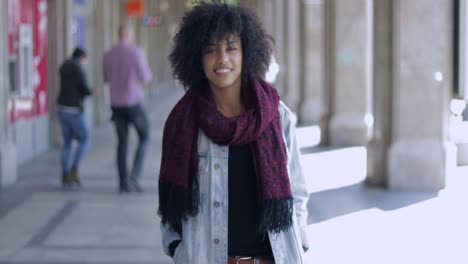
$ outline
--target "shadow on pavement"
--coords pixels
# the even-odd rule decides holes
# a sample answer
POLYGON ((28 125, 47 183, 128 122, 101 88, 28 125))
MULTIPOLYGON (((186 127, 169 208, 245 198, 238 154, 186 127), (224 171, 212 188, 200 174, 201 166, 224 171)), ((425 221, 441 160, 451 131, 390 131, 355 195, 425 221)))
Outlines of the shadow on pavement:
POLYGON ((321 191, 313 193, 309 196, 308 208, 309 212, 308 225, 318 223, 349 214, 368 209, 377 208, 386 211, 395 210, 438 197, 438 192, 409 192, 391 191, 383 189, 366 186, 362 181, 354 184, 338 188, 321 191))

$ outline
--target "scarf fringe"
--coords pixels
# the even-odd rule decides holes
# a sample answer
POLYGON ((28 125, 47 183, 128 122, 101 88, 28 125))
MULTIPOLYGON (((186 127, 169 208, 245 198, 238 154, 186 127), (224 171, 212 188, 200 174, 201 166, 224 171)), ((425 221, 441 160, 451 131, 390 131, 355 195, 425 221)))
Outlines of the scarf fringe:
POLYGON ((268 231, 275 233, 279 233, 288 230, 292 226, 293 204, 293 197, 286 197, 284 198, 277 198, 267 199, 262 202, 262 207, 260 217, 259 227, 262 234, 268 231))
POLYGON ((160 197, 158 213, 161 218, 162 224, 167 225, 174 231, 182 235, 182 221, 187 220, 188 216, 196 216, 199 211, 199 202, 198 181, 195 177, 191 185, 193 189, 188 190, 179 186, 159 180, 159 199, 160 197))

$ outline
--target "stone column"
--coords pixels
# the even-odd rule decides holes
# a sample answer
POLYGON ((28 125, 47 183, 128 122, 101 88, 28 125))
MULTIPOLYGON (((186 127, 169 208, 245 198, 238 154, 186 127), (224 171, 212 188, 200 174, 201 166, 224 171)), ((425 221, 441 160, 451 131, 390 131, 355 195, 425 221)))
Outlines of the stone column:
POLYGON ((371 113, 371 86, 372 32, 372 0, 334 0, 334 21, 335 25, 334 32, 335 41, 334 48, 334 70, 333 77, 334 81, 333 110, 333 115, 330 125, 330 140, 332 145, 365 145, 370 137, 373 119, 371 113))
POLYGON ((273 5, 274 26, 273 37, 275 41, 274 55, 279 66, 279 72, 276 78, 275 85, 278 91, 282 97, 284 96, 285 88, 286 63, 285 42, 285 20, 284 16, 285 4, 285 0, 272 0, 270 5, 273 5))
POLYGON ((299 109, 300 92, 302 87, 301 76, 301 50, 300 27, 301 16, 300 9, 301 5, 299 0, 285 1, 285 50, 285 67, 283 72, 285 73, 284 100, 285 102, 292 111, 297 113, 299 109))
MULTIPOLYGON (((459 48, 458 52, 459 56, 459 72, 458 76, 459 94, 461 98, 468 102, 468 3, 465 1, 459 1, 459 29, 459 48)), ((465 108, 463 119, 467 119, 468 112, 465 108)))
POLYGON ((373 49, 374 53, 373 62, 373 92, 372 111, 375 118, 371 140, 367 143, 367 156, 368 174, 366 180, 368 184, 376 186, 387 186, 388 174, 388 152, 391 142, 392 120, 392 105, 393 95, 392 91, 393 87, 392 83, 393 79, 392 56, 393 47, 392 43, 393 15, 393 0, 374 0, 374 24, 373 49))
POLYGON ((240 5, 245 7, 253 11, 259 15, 261 15, 258 13, 260 5, 263 4, 264 0, 253 0, 255 1, 249 0, 238 0, 238 2, 240 5))
POLYGON ((275 21, 274 14, 274 7, 270 0, 259 0, 258 9, 258 13, 259 17, 261 20, 265 29, 269 35, 273 36, 274 32, 274 25, 275 21))
POLYGON ((389 167, 389 187, 394 189, 415 190, 437 190, 445 187, 447 174, 455 165, 455 147, 448 142, 450 112, 449 105, 451 94, 452 76, 452 33, 453 29, 452 12, 452 1, 440 0, 394 0, 393 79, 394 89, 392 119, 393 126, 392 133, 393 142, 390 150, 389 167))
POLYGON ((153 86, 155 86, 154 95, 157 96, 162 93, 166 94, 174 89, 175 83, 172 73, 172 69, 169 62, 168 56, 172 49, 172 41, 175 34, 181 21, 181 17, 185 9, 185 1, 172 1, 166 0, 161 2, 156 6, 157 10, 157 13, 161 15, 163 20, 162 24, 156 27, 152 28, 152 40, 154 49, 149 56, 150 63, 153 69, 153 86))
MULTIPOLYGON (((254 1, 248 0, 239 0, 240 5, 248 7, 256 13, 268 35, 276 39, 275 32, 275 25, 276 21, 275 12, 275 6, 273 1, 269 0, 258 0, 254 1)), ((282 87, 278 87, 278 74, 275 75, 274 67, 270 67, 271 71, 267 71, 265 79, 270 82, 275 82, 278 90, 282 87), (276 80, 273 80, 273 77, 276 77, 276 80)), ((274 55, 276 55, 278 46, 273 42, 271 43, 274 48, 274 55)))
POLYGON ((110 99, 109 92, 105 84, 104 84, 102 68, 102 60, 105 53, 112 45, 112 38, 115 33, 113 32, 118 30, 112 26, 110 17, 111 17, 112 0, 103 0, 99 1, 95 1, 95 10, 94 14, 95 18, 95 29, 93 39, 94 39, 95 55, 94 62, 96 65, 95 92, 94 96, 95 108, 95 115, 94 120, 97 125, 101 125, 107 123, 110 117, 110 99))
MULTIPOLYGON (((468 5, 467 1, 459 1, 459 51, 458 49, 459 59, 458 63, 459 69, 458 80, 459 98, 465 100, 463 101, 468 102, 468 5)), ((465 109, 460 108, 462 115, 458 117, 454 116, 451 122, 451 127, 453 130, 452 138, 455 142, 457 146, 457 161, 458 165, 468 165, 468 139, 463 130, 465 126, 465 122, 468 118, 468 109, 465 105, 465 109)))
POLYGON ((323 52, 324 62, 323 66, 324 70, 323 75, 324 92, 323 97, 324 104, 322 108, 324 109, 324 116, 320 125, 321 133, 320 143, 324 145, 330 145, 330 124, 335 102, 334 103, 335 75, 335 24, 335 13, 334 11, 335 1, 324 0, 323 5, 323 26, 324 30, 323 39, 323 52))
POLYGON ((325 0, 302 0, 301 9, 303 13, 302 37, 303 45, 302 50, 303 84, 301 92, 300 117, 301 124, 306 125, 316 125, 320 126, 322 130, 322 135, 327 126, 328 104, 328 93, 325 84, 325 14, 325 0))
POLYGON ((109 1, 110 13, 110 26, 111 26, 110 30, 112 38, 111 41, 111 46, 115 44, 119 41, 118 34, 118 27, 123 23, 127 22, 128 20, 125 15, 122 7, 120 6, 124 4, 124 1, 120 0, 111 0, 109 1))
POLYGON ((12 131, 8 118, 9 114, 8 106, 10 86, 9 87, 8 55, 7 41, 8 37, 7 33, 8 5, 8 1, 0 1, 0 58, 2 58, 0 61, 0 189, 5 186, 15 182, 17 175, 16 147, 13 142, 12 131))
POLYGON ((48 2, 48 89, 49 95, 50 137, 50 142, 52 146, 59 146, 61 142, 61 134, 60 127, 56 111, 56 100, 60 88, 59 85, 59 78, 58 69, 65 59, 71 55, 73 48, 72 37, 71 33, 72 29, 72 0, 49 0, 48 2))
MULTIPOLYGON (((146 27, 147 39, 146 43, 147 49, 145 50, 148 62, 154 77, 156 73, 157 70, 155 56, 157 44, 156 33, 156 26, 146 27)), ((147 14, 152 15, 161 15, 161 12, 158 11, 158 6, 163 6, 163 9, 169 8, 169 2, 165 1, 164 2, 147 0, 147 4, 146 6, 147 10, 147 14)), ((155 97, 156 93, 157 86, 155 84, 155 77, 152 82, 148 88, 148 96, 155 97)))

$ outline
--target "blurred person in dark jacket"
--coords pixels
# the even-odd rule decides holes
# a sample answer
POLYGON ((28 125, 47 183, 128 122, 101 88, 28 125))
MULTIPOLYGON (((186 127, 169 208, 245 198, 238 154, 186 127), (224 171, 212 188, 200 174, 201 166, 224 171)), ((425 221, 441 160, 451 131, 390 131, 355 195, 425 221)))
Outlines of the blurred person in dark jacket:
POLYGON ((62 186, 66 188, 75 187, 81 187, 81 183, 78 174, 78 168, 87 149, 89 141, 88 129, 85 120, 83 105, 84 98, 92 94, 88 84, 82 66, 87 63, 87 54, 82 48, 76 48, 73 53, 71 58, 67 59, 60 67, 60 90, 57 102, 57 111, 59 120, 61 125, 63 140, 63 144, 61 156, 62 170, 62 186), (78 140, 78 146, 74 154, 73 161, 71 156, 73 139, 78 140))
POLYGON ((124 24, 118 28, 119 42, 106 52, 103 58, 103 73, 104 81, 109 85, 111 106, 112 110, 112 119, 114 123, 118 138, 117 153, 117 163, 119 178, 119 192, 123 194, 129 193, 134 191, 142 193, 143 189, 139 183, 139 178, 142 173, 144 160, 149 140, 149 120, 143 102, 144 93, 143 86, 148 84, 152 79, 152 73, 147 61, 146 57, 142 49, 133 44, 133 38, 134 34, 133 30, 129 24, 124 24), (134 155, 133 165, 130 171, 127 170, 127 150, 129 130, 130 126, 134 127, 137 133, 139 140, 138 146, 134 155))

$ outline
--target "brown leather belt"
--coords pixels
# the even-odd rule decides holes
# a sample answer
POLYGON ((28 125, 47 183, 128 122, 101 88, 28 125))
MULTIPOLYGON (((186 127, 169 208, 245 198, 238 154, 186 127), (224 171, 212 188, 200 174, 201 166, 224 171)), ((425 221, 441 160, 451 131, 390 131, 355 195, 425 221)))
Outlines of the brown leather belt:
POLYGON ((228 264, 273 264, 275 263, 273 259, 265 257, 233 257, 229 256, 228 259, 228 264))

